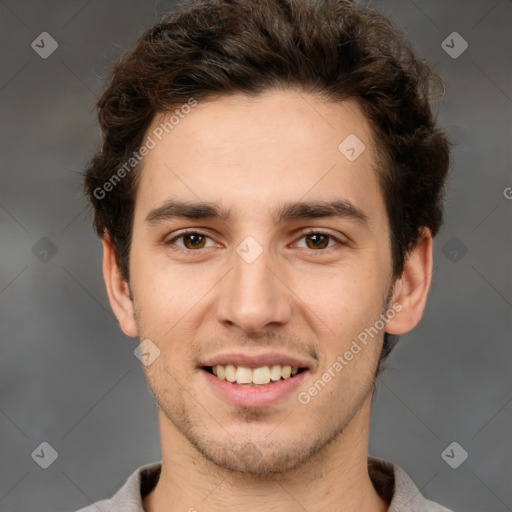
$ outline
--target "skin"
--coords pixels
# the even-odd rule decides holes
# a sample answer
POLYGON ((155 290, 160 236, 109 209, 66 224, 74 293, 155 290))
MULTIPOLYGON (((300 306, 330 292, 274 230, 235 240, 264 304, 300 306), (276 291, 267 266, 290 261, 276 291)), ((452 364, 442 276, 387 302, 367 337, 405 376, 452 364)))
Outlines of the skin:
MULTIPOLYGON (((161 353, 144 371, 158 403, 162 454, 162 473, 156 488, 143 500, 146 512, 239 510, 292 512, 303 507, 308 512, 365 510, 374 512, 387 510, 387 504, 375 491, 366 469, 372 390, 383 339, 383 329, 308 403, 300 403, 295 392, 269 407, 239 407, 217 398, 196 365, 205 358, 231 349, 259 353, 274 349, 304 358, 312 364, 298 391, 307 391, 350 346, 351 342, 395 303, 402 308, 384 327, 390 334, 404 334, 418 323, 425 307, 432 269, 432 238, 428 228, 408 256, 402 275, 393 279, 388 220, 375 169, 378 162, 369 124, 355 100, 334 103, 291 90, 273 90, 252 98, 239 94, 200 103, 145 157, 137 193, 130 258, 130 284, 122 280, 108 236, 104 240, 104 276, 111 305, 123 331, 129 336, 152 340, 161 353), (330 200, 347 200, 365 213, 367 224, 345 217, 307 218, 276 222, 272 212, 285 202, 330 200), (216 203, 231 213, 229 220, 171 218, 149 225, 145 220, 149 212, 170 200, 216 203), (367 148, 355 161, 349 161, 337 148, 349 134, 356 134, 367 148), (253 263, 246 263, 235 250, 247 236, 253 236, 263 251, 253 263), (196 229, 207 238, 176 238, 184 228, 196 229), (304 236, 309 227, 336 238, 304 236)), ((148 134, 167 117, 156 115, 148 134)))

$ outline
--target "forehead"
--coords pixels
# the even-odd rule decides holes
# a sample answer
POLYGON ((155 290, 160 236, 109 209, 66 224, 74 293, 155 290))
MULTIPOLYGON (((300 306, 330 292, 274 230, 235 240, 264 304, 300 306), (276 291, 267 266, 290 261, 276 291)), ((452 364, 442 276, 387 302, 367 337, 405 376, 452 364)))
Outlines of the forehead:
POLYGON ((314 96, 287 90, 278 90, 252 97, 240 94, 225 96, 212 101, 200 102, 194 107, 156 115, 146 133, 154 146, 144 158, 139 181, 136 202, 136 216, 163 203, 170 197, 178 197, 192 201, 219 202, 236 214, 243 215, 275 205, 299 199, 324 200, 343 198, 366 210, 369 215, 383 207, 375 170, 377 162, 370 125, 355 100, 350 100, 338 103, 323 101, 314 96))

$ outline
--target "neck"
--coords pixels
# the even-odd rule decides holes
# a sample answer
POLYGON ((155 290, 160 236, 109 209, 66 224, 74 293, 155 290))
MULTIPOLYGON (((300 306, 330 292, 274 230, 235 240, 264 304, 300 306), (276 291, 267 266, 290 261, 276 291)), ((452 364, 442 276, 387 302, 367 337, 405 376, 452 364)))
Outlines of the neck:
POLYGON ((368 474, 367 457, 371 398, 370 396, 347 427, 332 441, 313 457, 296 469, 279 474, 262 476, 238 473, 217 466, 198 453, 160 411, 160 426, 162 446, 162 469, 158 485, 143 501, 145 512, 169 512, 180 511, 223 512, 227 509, 242 509, 247 512, 295 512, 298 508, 313 512, 333 511, 344 512, 363 510, 370 512, 385 512, 389 506, 376 492, 368 474))

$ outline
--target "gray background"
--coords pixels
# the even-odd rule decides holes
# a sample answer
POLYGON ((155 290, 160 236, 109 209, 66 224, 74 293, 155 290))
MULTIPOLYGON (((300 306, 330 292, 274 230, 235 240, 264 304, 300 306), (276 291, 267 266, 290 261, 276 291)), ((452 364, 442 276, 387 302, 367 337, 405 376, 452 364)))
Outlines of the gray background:
MULTIPOLYGON (((100 141, 93 104, 105 86, 104 78, 112 62, 164 11, 172 9, 172 2, 122 1, 9 1, 0 2, 1 30, 0 107, 1 111, 0 266, 0 511, 70 511, 112 494, 137 466, 160 459, 156 411, 138 360, 132 355, 137 341, 123 336, 110 310, 101 275, 101 248, 86 213, 79 173, 100 141), (50 33, 60 46, 48 59, 42 59, 30 46, 42 31, 50 33), (58 451, 58 459, 45 471, 30 455, 44 441, 58 451)), ((407 33, 416 48, 446 80, 446 96, 439 108, 439 120, 458 144, 453 153, 454 165, 447 197, 447 222, 435 241, 435 272, 427 310, 418 328, 401 339, 376 387, 370 453, 395 461, 407 471, 425 495, 457 511, 512 511, 511 476, 512 389, 511 385, 511 249, 510 226, 512 202, 503 192, 512 185, 510 150, 512 23, 511 0, 386 1, 372 3, 389 14, 407 33), (455 440, 470 454, 458 469, 451 469, 440 454, 455 440), (440 45, 455 30, 470 44, 460 58, 451 58, 440 45)))

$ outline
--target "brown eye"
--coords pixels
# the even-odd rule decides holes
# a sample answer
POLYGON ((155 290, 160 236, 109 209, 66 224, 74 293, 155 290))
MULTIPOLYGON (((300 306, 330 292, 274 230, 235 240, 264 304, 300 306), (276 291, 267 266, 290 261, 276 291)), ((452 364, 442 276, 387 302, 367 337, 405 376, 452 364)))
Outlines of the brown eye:
POLYGON ((330 236, 320 233, 314 233, 305 235, 306 240, 306 244, 309 249, 323 249, 327 247, 329 243, 330 236))
POLYGON ((206 236, 196 233, 190 233, 182 236, 184 245, 187 249, 194 249, 203 248, 205 244, 206 236))
POLYGON ((163 241, 163 245, 190 255, 194 252, 198 254, 203 253, 202 249, 206 250, 215 246, 216 245, 212 239, 208 234, 198 231, 193 230, 191 229, 177 234, 173 237, 163 241))

